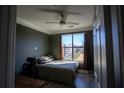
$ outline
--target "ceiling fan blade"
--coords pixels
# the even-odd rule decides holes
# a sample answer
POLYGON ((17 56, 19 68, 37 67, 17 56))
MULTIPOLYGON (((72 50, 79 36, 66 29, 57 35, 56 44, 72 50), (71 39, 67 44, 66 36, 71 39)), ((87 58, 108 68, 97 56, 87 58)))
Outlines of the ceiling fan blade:
MULTIPOLYGON (((79 23, 71 22, 66 22, 62 24, 73 25, 79 25, 79 23)), ((51 24, 58 24, 63 25, 59 23, 61 22, 46 22, 44 23, 51 24)))
POLYGON ((58 13, 63 13, 64 11, 59 10, 55 10, 45 9, 39 9, 44 12, 45 12, 58 13))
POLYGON ((75 25, 79 25, 79 23, 71 22, 66 22, 66 24, 75 25))
POLYGON ((46 12, 57 13, 61 13, 74 15, 82 15, 82 13, 71 12, 67 11, 60 10, 56 10, 44 9, 38 9, 41 11, 46 12))
POLYGON ((59 24, 59 22, 46 22, 44 23, 53 24, 59 24))

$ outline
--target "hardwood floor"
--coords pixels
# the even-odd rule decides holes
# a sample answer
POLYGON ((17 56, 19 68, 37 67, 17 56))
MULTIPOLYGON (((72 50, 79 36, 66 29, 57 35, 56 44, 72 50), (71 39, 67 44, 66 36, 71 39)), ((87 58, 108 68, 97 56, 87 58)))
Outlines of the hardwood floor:
POLYGON ((75 80, 75 84, 76 88, 93 88, 97 87, 95 81, 94 77, 91 77, 91 76, 87 74, 83 74, 83 76, 81 73, 77 73, 76 79, 75 80))
MULTIPOLYGON (((26 80, 24 78, 20 81, 22 82, 23 81, 23 84, 19 85, 20 82, 17 78, 16 81, 16 87, 32 87, 36 88, 34 87, 45 88, 70 88, 70 87, 61 83, 50 81, 41 80, 37 79, 32 79, 32 78, 27 81, 30 81, 30 83, 27 84, 29 85, 25 85, 24 81, 23 80, 26 80), (34 83, 35 82, 40 82, 36 84, 34 84, 34 83), (32 84, 31 81, 33 82, 32 84)), ((88 73, 88 72, 83 70, 79 70, 76 74, 75 82, 73 83, 75 83, 75 87, 78 88, 96 88, 97 86, 96 81, 95 83, 95 78, 93 77, 89 74, 88 73)))
POLYGON ((16 77, 15 87, 18 88, 39 88, 43 86, 46 82, 46 81, 32 78, 20 75, 16 77))

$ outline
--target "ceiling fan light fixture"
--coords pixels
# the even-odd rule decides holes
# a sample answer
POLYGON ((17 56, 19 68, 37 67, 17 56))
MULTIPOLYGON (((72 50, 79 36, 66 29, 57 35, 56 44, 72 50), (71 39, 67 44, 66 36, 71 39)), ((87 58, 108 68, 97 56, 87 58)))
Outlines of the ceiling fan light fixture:
POLYGON ((62 25, 66 24, 66 22, 62 20, 60 22, 61 26, 62 25))

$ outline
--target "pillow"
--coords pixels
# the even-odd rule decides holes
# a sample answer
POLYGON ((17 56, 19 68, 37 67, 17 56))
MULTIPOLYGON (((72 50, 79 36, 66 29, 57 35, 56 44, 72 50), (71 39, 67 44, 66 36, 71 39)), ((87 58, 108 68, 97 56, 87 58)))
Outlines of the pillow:
POLYGON ((36 59, 38 64, 43 64, 47 62, 44 62, 44 60, 42 58, 38 57, 36 59))
POLYGON ((42 56, 42 60, 43 59, 47 61, 53 61, 54 59, 55 58, 51 55, 46 55, 48 56, 42 56))
POLYGON ((54 59, 54 57, 50 55, 46 55, 48 56, 37 57, 36 60, 37 58, 37 63, 40 64, 42 64, 53 61, 54 59))

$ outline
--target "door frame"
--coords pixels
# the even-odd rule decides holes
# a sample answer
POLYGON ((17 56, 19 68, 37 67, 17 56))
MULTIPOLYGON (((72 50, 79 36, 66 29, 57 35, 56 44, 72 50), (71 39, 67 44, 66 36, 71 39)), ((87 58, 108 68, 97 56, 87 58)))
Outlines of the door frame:
POLYGON ((16 33, 16 6, 10 5, 12 6, 6 5, 2 5, 4 6, 0 6, 0 12, 1 10, 0 17, 0 54, 1 52, 0 57, 0 83, 1 81, 0 86, 0 87, 7 88, 11 88, 15 87, 15 49, 16 33))

